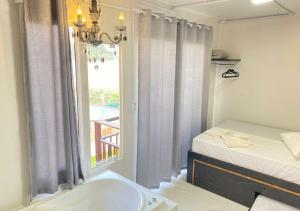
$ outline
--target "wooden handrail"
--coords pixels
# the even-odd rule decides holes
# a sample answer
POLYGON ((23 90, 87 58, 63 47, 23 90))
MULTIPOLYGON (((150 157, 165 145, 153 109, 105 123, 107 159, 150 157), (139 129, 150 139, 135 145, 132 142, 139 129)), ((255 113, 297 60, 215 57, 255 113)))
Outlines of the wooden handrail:
POLYGON ((116 136, 120 134, 119 132, 116 132, 109 135, 100 137, 103 139, 105 139, 116 136))
POLYGON ((120 146, 109 141, 102 139, 100 139, 100 142, 106 144, 110 146, 112 146, 119 149, 120 147, 120 146))
POLYGON ((109 122, 119 120, 120 118, 121 117, 118 116, 114 117, 106 119, 104 120, 109 122))

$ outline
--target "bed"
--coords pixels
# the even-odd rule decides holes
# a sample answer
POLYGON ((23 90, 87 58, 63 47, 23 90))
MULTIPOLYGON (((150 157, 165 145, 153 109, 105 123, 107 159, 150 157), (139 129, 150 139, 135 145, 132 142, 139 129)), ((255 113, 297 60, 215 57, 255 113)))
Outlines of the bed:
POLYGON ((194 138, 192 149, 189 153, 188 162, 188 182, 247 206, 251 207, 256 197, 261 194, 271 198, 291 205, 300 208, 300 161, 295 159, 281 140, 280 134, 287 131, 251 124, 235 121, 227 121, 217 127, 248 134, 250 138, 249 139, 255 146, 246 148, 228 148, 221 139, 208 135, 208 133, 204 133, 194 138))

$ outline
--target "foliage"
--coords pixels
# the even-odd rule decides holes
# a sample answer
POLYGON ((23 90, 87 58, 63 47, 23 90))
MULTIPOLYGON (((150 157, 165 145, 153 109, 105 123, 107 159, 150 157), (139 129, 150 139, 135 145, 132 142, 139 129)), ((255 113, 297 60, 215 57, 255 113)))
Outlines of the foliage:
POLYGON ((97 156, 92 156, 91 159, 91 168, 95 168, 97 166, 96 157, 97 156))
POLYGON ((89 90, 89 101, 90 105, 98 106, 102 106, 115 107, 113 108, 119 107, 120 100, 120 96, 118 91, 116 90, 89 90))

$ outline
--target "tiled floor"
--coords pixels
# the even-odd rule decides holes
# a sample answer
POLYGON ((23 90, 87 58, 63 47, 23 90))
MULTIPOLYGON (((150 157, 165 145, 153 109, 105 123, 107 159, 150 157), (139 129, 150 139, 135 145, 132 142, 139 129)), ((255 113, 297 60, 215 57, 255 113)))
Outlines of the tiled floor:
POLYGON ((185 181, 186 176, 186 172, 184 172, 177 178, 173 178, 171 183, 161 183, 160 189, 155 191, 175 202, 178 204, 179 211, 248 211, 248 208, 224 198, 202 189, 197 187, 190 184, 185 181))

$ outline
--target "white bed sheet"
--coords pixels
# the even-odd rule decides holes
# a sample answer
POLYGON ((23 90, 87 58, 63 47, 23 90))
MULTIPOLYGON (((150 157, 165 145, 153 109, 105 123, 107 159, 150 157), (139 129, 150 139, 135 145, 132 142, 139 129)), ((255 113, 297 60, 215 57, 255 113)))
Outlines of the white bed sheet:
POLYGON ((230 163, 268 175, 294 183, 295 183, 300 185, 300 160, 296 160, 281 140, 280 134, 287 131, 257 125, 234 121, 228 121, 218 126, 218 127, 232 130, 249 134, 252 136, 248 139, 256 146, 249 148, 227 148, 220 138, 211 137, 204 133, 194 138, 193 142, 192 151, 201 154, 226 162, 230 163))

